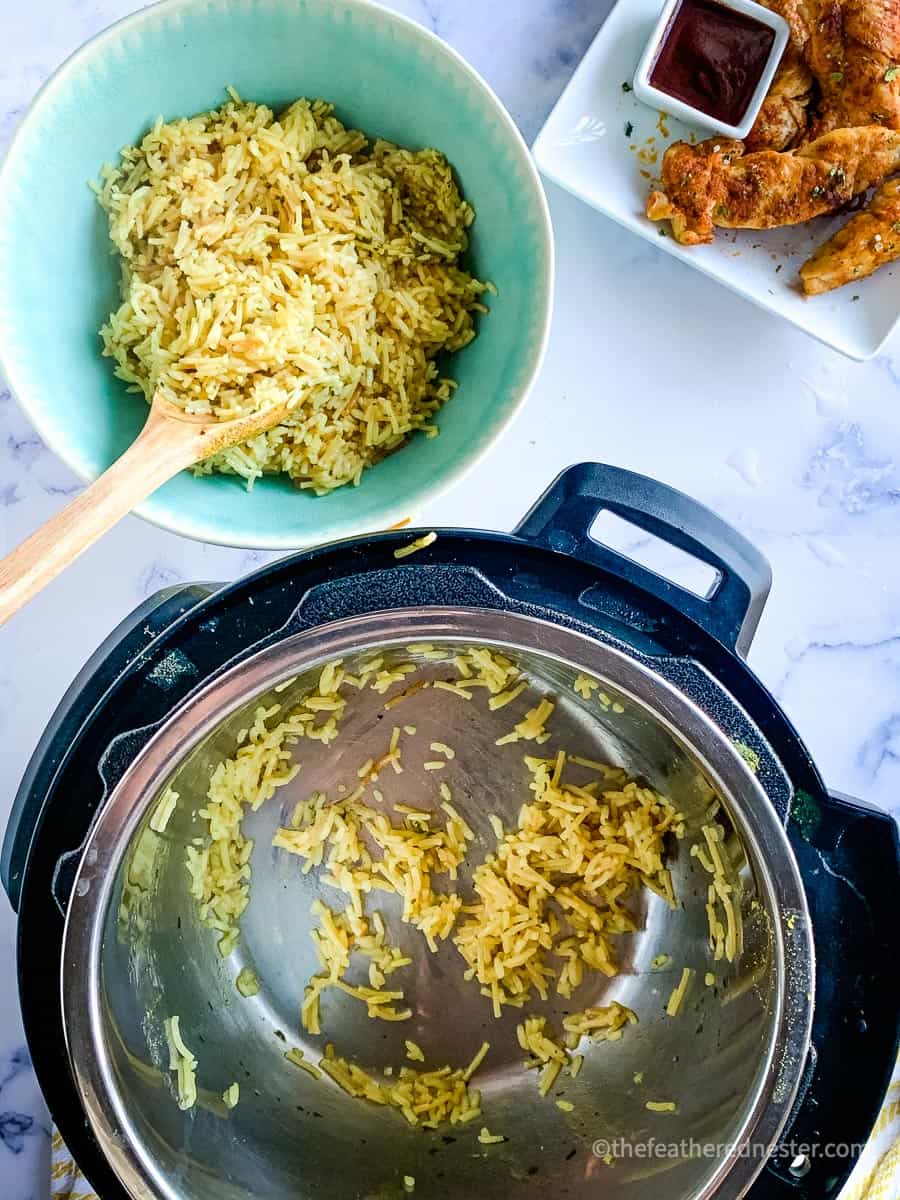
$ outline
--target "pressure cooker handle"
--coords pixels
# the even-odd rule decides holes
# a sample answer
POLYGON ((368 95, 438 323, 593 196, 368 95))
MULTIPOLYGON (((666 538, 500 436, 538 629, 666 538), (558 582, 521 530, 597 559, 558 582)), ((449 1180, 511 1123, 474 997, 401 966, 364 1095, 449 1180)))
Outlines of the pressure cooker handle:
POLYGON ((896 965, 900 957, 900 929, 895 919, 896 899, 900 885, 900 849, 896 824, 889 814, 840 795, 816 798, 800 790, 794 801, 788 831, 807 892, 816 950, 816 1000, 811 1047, 801 1090, 780 1142, 750 1194, 751 1200, 832 1200, 836 1198, 876 1120, 896 1062, 900 1007, 896 965))
POLYGON ((771 586, 771 571, 765 558, 741 534, 700 503, 669 486, 626 469, 595 463, 585 463, 569 468, 558 477, 514 531, 527 541, 591 562, 680 610, 721 642, 744 656, 748 651, 771 586), (717 579, 707 596, 699 596, 596 540, 590 533, 596 518, 606 510, 715 569, 717 579))

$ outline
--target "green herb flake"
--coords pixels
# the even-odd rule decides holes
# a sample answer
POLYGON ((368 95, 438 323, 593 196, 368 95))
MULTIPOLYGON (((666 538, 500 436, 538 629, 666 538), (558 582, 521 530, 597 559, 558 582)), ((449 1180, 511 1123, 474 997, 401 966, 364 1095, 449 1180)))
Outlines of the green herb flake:
POLYGON ((810 199, 817 199, 825 195, 825 188, 819 185, 815 185, 810 192, 810 199))
POLYGON ((633 123, 629 121, 625 123, 624 130, 625 136, 629 138, 632 136, 634 129, 633 123))
POLYGON ((838 84, 843 81, 844 75, 842 71, 836 71, 831 73, 829 77, 831 82, 834 84, 838 84))
POLYGON ((814 836, 822 820, 822 814, 818 802, 807 792, 803 790, 798 790, 791 806, 790 820, 797 828, 803 838, 808 841, 814 836))
POLYGON ((758 774, 760 763, 760 756, 753 748, 743 741, 735 740, 734 743, 736 749, 754 774, 758 774))
POLYGON ((720 203, 716 205, 714 212, 714 216, 719 219, 728 219, 729 215, 729 209, 723 204, 720 203))
POLYGON ((884 77, 884 81, 889 83, 894 81, 894 80, 900 73, 900 66, 893 64, 885 71, 884 77))
POLYGON ((622 82, 621 88, 624 93, 631 93, 633 90, 632 85, 628 81, 622 82))
POLYGON ((898 222, 893 223, 892 228, 893 232, 900 233, 900 221, 896 221, 898 222))
POLYGON ((662 237, 664 238, 668 236, 666 230, 661 227, 658 230, 658 236, 662 237))

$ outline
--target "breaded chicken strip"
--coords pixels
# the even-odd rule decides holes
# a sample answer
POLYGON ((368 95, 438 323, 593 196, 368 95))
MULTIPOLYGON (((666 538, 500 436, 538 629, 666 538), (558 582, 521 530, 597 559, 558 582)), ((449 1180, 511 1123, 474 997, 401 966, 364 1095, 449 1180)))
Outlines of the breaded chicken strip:
POLYGON ((814 78, 803 56, 810 36, 811 0, 762 0, 764 6, 783 17, 790 25, 790 41, 754 126, 746 140, 747 150, 754 151, 765 149, 782 150, 791 147, 805 134, 808 120, 808 110, 813 93, 814 78))
POLYGON ((653 191, 647 201, 646 216, 655 221, 670 219, 675 239, 686 245, 712 241, 715 227, 764 229, 800 223, 840 208, 850 200, 900 170, 900 133, 877 126, 837 130, 799 149, 784 152, 764 151, 747 154, 743 142, 714 138, 694 146, 678 141, 666 151, 662 169, 663 191, 653 191))
POLYGON ((759 0, 765 7, 781 16, 790 26, 791 45, 803 51, 810 35, 813 21, 818 17, 817 8, 821 0, 759 0))
POLYGON ((807 0, 813 15, 808 41, 804 49, 805 60, 822 90, 818 118, 811 123, 809 137, 814 139, 834 129, 878 123, 892 129, 900 129, 900 44, 900 0, 807 0))
POLYGON ((804 292, 809 295, 820 294, 866 277, 883 265, 900 258, 900 178, 895 178, 884 184, 875 192, 867 208, 850 219, 847 224, 817 250, 799 270, 804 292))
POLYGON ((798 50, 788 47, 755 123, 746 140, 747 151, 789 149, 806 132, 809 106, 812 95, 813 77, 798 50))

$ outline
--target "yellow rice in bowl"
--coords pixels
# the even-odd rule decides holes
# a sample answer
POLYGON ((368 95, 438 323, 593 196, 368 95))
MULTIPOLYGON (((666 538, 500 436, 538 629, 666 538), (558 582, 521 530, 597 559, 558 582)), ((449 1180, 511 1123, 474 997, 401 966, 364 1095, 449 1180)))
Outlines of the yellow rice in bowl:
POLYGON ((165 124, 160 118, 140 144, 124 148, 118 165, 104 167, 98 191, 122 265, 121 303, 101 331, 105 354, 115 359, 117 375, 150 401, 156 392, 191 412, 227 419, 287 401, 291 415, 274 429, 205 462, 199 470, 235 473, 251 483, 265 473, 286 473, 297 485, 320 494, 360 480, 364 469, 404 444, 415 430, 434 436, 433 414, 452 396, 454 382, 440 375, 437 356, 463 348, 475 336, 474 317, 488 288, 460 267, 475 212, 460 194, 449 163, 436 149, 406 150, 345 127, 325 102, 299 99, 278 117, 265 106, 241 101, 234 92, 219 110, 165 124))

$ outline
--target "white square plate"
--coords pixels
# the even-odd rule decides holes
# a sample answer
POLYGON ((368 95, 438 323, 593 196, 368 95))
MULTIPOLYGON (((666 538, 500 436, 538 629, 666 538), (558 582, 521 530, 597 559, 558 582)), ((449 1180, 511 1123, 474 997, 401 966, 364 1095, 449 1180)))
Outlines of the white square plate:
POLYGON ((670 235, 667 226, 648 221, 643 212, 652 177, 657 177, 664 149, 671 141, 706 135, 643 105, 627 88, 660 12, 660 0, 619 0, 569 83, 534 144, 534 154, 541 172, 549 179, 629 229, 765 309, 784 318, 822 342, 855 359, 864 360, 877 353, 900 319, 900 287, 893 266, 883 267, 871 277, 818 297, 804 298, 799 286, 798 269, 813 251, 847 220, 846 215, 764 232, 719 230, 712 245, 682 248, 670 235))

